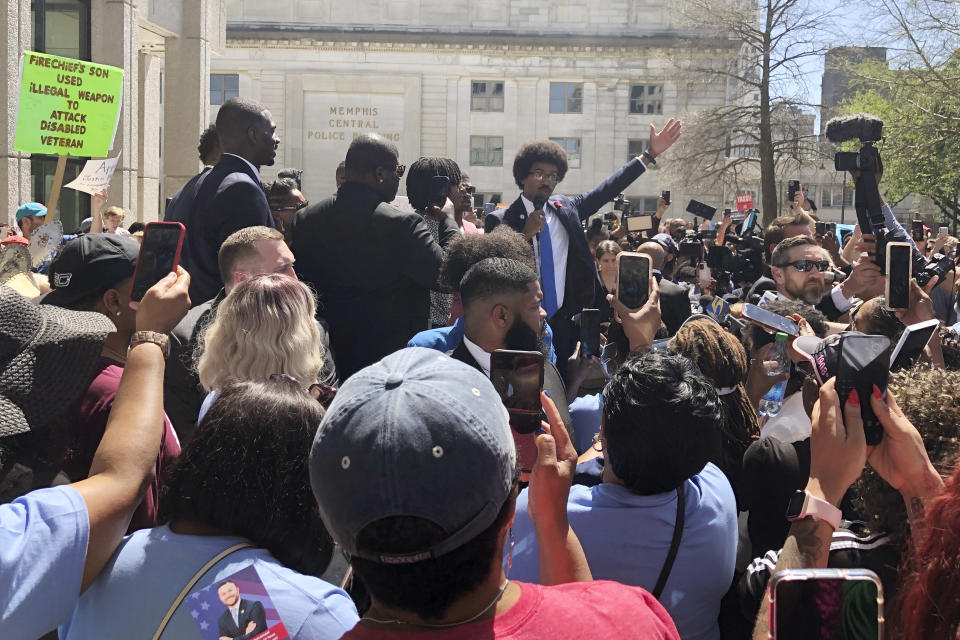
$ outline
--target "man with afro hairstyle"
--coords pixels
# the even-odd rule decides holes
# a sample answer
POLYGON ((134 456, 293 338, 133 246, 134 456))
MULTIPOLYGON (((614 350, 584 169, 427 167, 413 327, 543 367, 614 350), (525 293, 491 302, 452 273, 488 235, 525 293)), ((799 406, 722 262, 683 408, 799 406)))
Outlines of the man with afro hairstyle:
POLYGON ((543 304, 553 331, 558 366, 565 377, 566 362, 576 343, 577 332, 571 318, 585 307, 592 307, 596 274, 594 261, 580 223, 595 213, 606 203, 612 200, 640 176, 659 154, 667 150, 680 136, 681 122, 671 118, 659 132, 650 124, 650 143, 648 149, 623 166, 589 192, 571 198, 553 193, 557 185, 565 176, 568 166, 566 152, 553 141, 528 142, 520 147, 514 160, 513 173, 516 183, 523 190, 517 200, 499 216, 488 214, 484 228, 488 233, 501 222, 522 233, 533 246, 536 258, 538 275, 543 293, 543 304))

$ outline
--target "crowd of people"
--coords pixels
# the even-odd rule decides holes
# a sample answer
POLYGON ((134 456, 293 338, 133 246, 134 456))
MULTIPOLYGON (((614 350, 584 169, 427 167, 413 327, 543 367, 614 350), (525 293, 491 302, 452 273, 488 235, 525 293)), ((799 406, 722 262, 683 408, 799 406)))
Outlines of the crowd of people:
POLYGON ((90 227, 65 240, 50 263, 33 270, 22 252, 48 212, 38 203, 25 203, 15 215, 20 231, 0 248, 0 638, 331 638, 382 640, 409 638, 766 638, 775 624, 769 597, 788 569, 869 569, 883 592, 834 634, 821 602, 792 603, 821 628, 783 637, 850 638, 885 637, 948 640, 960 632, 960 421, 956 238, 908 236, 884 203, 885 224, 940 270, 922 286, 913 281, 906 308, 889 308, 876 234, 824 229, 802 188, 784 214, 762 229, 725 213, 715 226, 667 216, 671 203, 663 196, 646 232, 630 232, 627 214, 601 212, 681 137, 678 119, 650 129, 649 147, 587 193, 569 197, 556 192, 568 169, 567 153, 553 141, 523 144, 513 161, 517 200, 492 212, 474 207, 472 181, 451 158, 422 157, 405 167, 394 144, 374 134, 356 136, 337 171, 337 193, 309 203, 296 169, 263 186, 259 168, 273 164, 280 141, 269 109, 236 97, 225 102, 197 147, 204 169, 169 199, 164 218, 186 228, 180 264, 133 305, 130 293, 143 231, 122 230, 124 212, 98 193, 90 227), (858 335, 885 336, 893 345, 908 328, 931 320, 939 326, 920 355, 867 392, 837 379, 837 341, 858 335), (541 354, 541 424, 526 453, 490 374, 500 349, 541 354), (640 253, 650 264, 646 301, 631 309, 619 298, 619 260, 640 253), (585 309, 599 316, 601 349, 589 349, 585 309), (750 312, 756 307, 797 329, 788 336, 750 312), (407 202, 394 200, 404 177, 407 202), (521 470, 524 452, 536 461, 521 470))

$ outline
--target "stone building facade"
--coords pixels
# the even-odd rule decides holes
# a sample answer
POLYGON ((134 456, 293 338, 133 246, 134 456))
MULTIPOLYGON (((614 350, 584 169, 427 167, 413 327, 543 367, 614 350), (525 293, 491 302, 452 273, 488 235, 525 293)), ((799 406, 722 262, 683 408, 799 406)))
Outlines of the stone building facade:
MULTIPOLYGON (((425 154, 454 157, 488 201, 512 201, 519 193, 511 172, 514 153, 527 140, 554 138, 568 150, 571 168, 558 190, 568 194, 588 190, 645 147, 651 122, 659 127, 670 117, 723 104, 723 83, 705 84, 678 73, 675 60, 688 56, 735 56, 738 43, 710 40, 676 27, 667 1, 659 0, 274 0, 227 0, 227 38, 225 52, 211 61, 212 83, 231 89, 212 100, 238 95, 261 101, 273 112, 281 140, 276 166, 263 170, 266 179, 283 167, 303 168, 304 191, 311 201, 335 192, 335 170, 354 135, 372 130, 394 140, 406 165, 425 154)), ((626 194, 649 211, 661 189, 669 189, 653 171, 636 182, 626 194)), ((687 194, 675 194, 678 204, 687 194)))

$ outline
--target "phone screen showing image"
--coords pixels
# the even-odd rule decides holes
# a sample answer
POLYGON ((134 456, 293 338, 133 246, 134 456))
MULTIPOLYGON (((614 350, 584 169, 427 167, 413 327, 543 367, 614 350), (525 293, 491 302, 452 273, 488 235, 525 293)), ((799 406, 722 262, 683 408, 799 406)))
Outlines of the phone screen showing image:
POLYGON ((618 256, 618 267, 617 296, 620 302, 630 309, 638 309, 645 304, 649 296, 650 261, 648 256, 642 254, 622 252, 618 256))
POLYGON ((881 637, 880 610, 881 594, 877 583, 871 580, 837 578, 793 580, 782 580, 777 583, 774 597, 775 607, 774 627, 776 640, 809 640, 813 638, 849 638, 859 640, 877 640, 881 637))
POLYGON ((148 223, 144 230, 143 240, 138 257, 130 297, 133 302, 140 302, 148 289, 177 268, 185 230, 182 224, 174 222, 148 223))
POLYGON ((535 434, 541 423, 541 410, 540 395, 543 385, 543 374, 544 361, 542 353, 527 351, 496 350, 491 353, 490 378, 508 412, 510 424, 514 437, 519 463, 523 471, 531 471, 536 459, 535 434))

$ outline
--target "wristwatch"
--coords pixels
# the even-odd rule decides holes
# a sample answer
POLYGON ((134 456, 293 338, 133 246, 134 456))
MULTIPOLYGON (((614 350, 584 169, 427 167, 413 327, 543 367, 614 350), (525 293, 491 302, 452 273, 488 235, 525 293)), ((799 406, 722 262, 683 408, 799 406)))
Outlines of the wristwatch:
POLYGON ((655 158, 649 150, 644 150, 641 154, 646 161, 647 165, 648 164, 656 165, 656 162, 655 158))
POLYGON ((153 331, 139 330, 134 332, 131 338, 129 348, 131 349, 136 346, 143 343, 152 343, 158 345, 161 349, 165 358, 169 355, 170 347, 169 335, 153 331))
POLYGON ((828 502, 805 491, 797 490, 791 498, 787 508, 786 517, 789 522, 811 516, 827 523, 836 531, 842 519, 842 511, 828 502))

